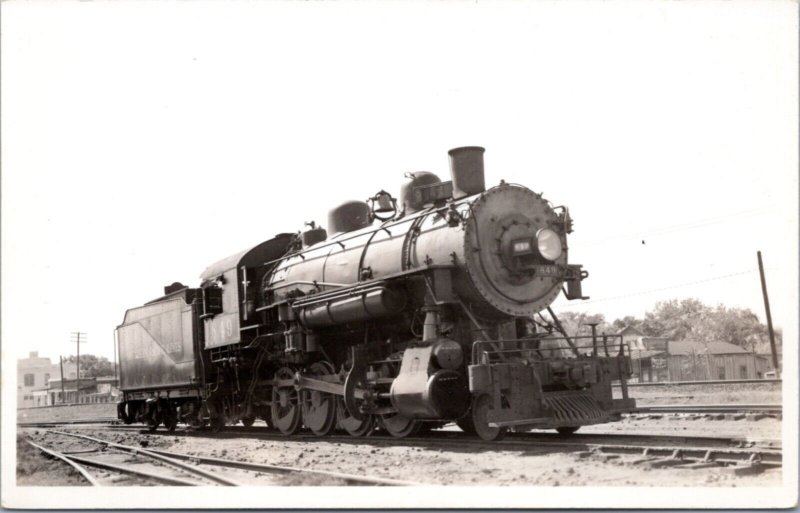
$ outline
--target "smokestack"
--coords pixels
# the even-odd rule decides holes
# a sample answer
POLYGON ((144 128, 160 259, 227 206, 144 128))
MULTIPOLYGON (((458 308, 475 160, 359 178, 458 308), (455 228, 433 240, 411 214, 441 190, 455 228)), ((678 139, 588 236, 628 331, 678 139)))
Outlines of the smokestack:
POLYGON ((471 146, 451 149, 448 153, 450 160, 450 166, 453 189, 453 199, 459 199, 486 191, 485 190, 484 171, 483 155, 485 151, 484 147, 471 146))

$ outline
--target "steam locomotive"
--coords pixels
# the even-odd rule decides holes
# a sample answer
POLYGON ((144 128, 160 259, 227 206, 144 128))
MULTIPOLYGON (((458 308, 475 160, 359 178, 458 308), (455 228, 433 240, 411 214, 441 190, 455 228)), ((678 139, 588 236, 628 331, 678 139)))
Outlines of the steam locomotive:
POLYGON ((407 173, 397 198, 382 190, 364 202, 348 201, 330 211, 326 230, 311 223, 303 233, 284 233, 207 267, 195 289, 176 282, 165 288, 163 296, 126 312, 123 323, 116 329, 123 397, 117 412, 124 423, 143 422, 153 431, 161 424, 172 431, 179 422, 218 430, 227 424, 252 425, 258 417, 288 436, 306 428, 318 436, 341 430, 363 437, 379 429, 401 438, 452 422, 485 440, 496 440, 510 430, 553 429, 570 434, 583 425, 613 421, 636 406, 625 388, 631 363, 620 340, 613 337, 570 337, 561 327, 549 306, 562 291, 568 299, 583 298, 581 283, 588 275, 582 266, 568 263, 567 237, 573 224, 567 207, 556 207, 527 187, 503 182, 487 190, 484 184, 483 147, 462 147, 449 151, 451 180, 443 181, 431 172, 407 173), (623 399, 612 398, 612 384, 617 379, 622 385, 623 399))

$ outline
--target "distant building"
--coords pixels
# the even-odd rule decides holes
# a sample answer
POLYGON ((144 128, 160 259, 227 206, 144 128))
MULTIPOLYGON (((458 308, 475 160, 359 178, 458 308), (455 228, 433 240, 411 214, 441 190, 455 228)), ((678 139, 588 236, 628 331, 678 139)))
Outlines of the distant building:
MULTIPOLYGON (((621 336, 623 345, 626 345, 628 350, 636 348, 639 341, 644 335, 644 334, 634 327, 630 326, 626 326, 615 335, 621 336)), ((644 349, 643 347, 640 349, 644 349)))
POLYGON ((85 377, 80 379, 80 397, 77 393, 77 379, 65 379, 62 388, 62 383, 60 379, 50 380, 50 386, 45 392, 47 396, 46 401, 46 405, 50 405, 84 403, 102 403, 117 402, 119 398, 119 393, 117 379, 113 376, 106 377, 88 378, 85 377))
MULTIPOLYGON (((63 389, 61 377, 62 367, 59 363, 52 363, 50 358, 39 357, 38 352, 32 351, 27 358, 19 359, 17 363, 18 386, 17 391, 17 408, 26 408, 48 406, 60 404, 69 404, 78 402, 77 385, 77 367, 76 363, 63 362, 64 384, 63 389)), ((115 378, 111 376, 94 378, 82 377, 80 381, 81 392, 79 401, 82 403, 115 402, 119 394, 115 378)))
POLYGON ((634 382, 691 381, 752 379, 764 378, 766 373, 771 369, 769 356, 752 353, 739 346, 727 342, 715 341, 706 342, 696 341, 671 341, 656 337, 642 337, 631 349, 634 382))
POLYGON ((626 352, 630 355, 637 355, 640 359, 642 354, 656 354, 666 351, 667 338, 659 337, 650 337, 646 336, 635 327, 627 326, 615 334, 621 337, 623 343, 626 347, 626 352))
POLYGON ((43 405, 38 403, 42 402, 42 396, 39 392, 48 388, 50 380, 60 376, 59 364, 53 364, 49 358, 43 357, 39 357, 37 351, 31 351, 28 358, 19 359, 17 362, 17 408, 31 407, 43 405))

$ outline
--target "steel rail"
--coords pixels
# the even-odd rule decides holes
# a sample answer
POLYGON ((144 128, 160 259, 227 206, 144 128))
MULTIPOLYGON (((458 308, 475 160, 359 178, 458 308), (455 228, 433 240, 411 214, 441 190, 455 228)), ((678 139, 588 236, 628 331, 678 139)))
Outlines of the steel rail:
MULTIPOLYGON (((684 381, 644 382, 633 382, 627 381, 626 384, 629 387, 657 387, 680 386, 689 386, 693 385, 697 386, 716 385, 721 384, 725 385, 734 384, 759 384, 763 383, 770 384, 781 384, 783 379, 743 379, 721 380, 693 381, 684 381)), ((620 387, 621 383, 612 383, 612 387, 620 387)))
POLYGON ((125 445, 84 435, 53 430, 48 430, 49 433, 58 434, 86 440, 134 454, 141 454, 171 465, 179 469, 195 475, 203 477, 219 484, 227 486, 239 486, 239 483, 192 466, 185 464, 178 460, 161 455, 153 451, 125 445))
POLYGON ((18 422, 17 427, 43 427, 59 425, 97 424, 119 424, 120 422, 118 419, 109 417, 102 417, 100 418, 91 418, 67 420, 55 421, 34 421, 18 422))
POLYGON ((776 466, 782 465, 782 453, 778 451, 770 451, 750 449, 726 449, 704 448, 662 447, 652 447, 632 445, 602 445, 595 445, 602 452, 624 454, 640 454, 644 456, 663 457, 684 458, 731 463, 754 462, 776 466))
MULTIPOLYGON (((399 445, 437 447, 450 446, 462 449, 467 446, 505 450, 523 451, 558 447, 580 453, 595 451, 609 453, 634 455, 639 454, 645 458, 669 458, 672 464, 694 463, 703 464, 727 464, 742 463, 752 465, 760 464, 766 467, 774 467, 782 465, 782 453, 780 448, 750 447, 743 448, 713 447, 712 443, 741 443, 745 440, 729 438, 670 436, 660 438, 683 442, 684 445, 611 444, 593 440, 593 436, 606 436, 622 438, 629 435, 588 435, 573 435, 569 439, 559 438, 528 440, 524 439, 492 441, 487 441, 472 439, 460 440, 449 437, 443 439, 410 437, 402 439, 374 437, 368 439, 349 437, 338 437, 356 443, 372 443, 376 442, 394 446, 399 445), (686 443, 703 445, 687 446, 686 443)), ((336 441, 336 437, 300 436, 301 441, 336 441)), ((207 460, 211 462, 226 461, 210 458, 186 457, 190 459, 207 460)), ((249 465, 245 468, 251 470, 262 470, 261 465, 249 465)), ((282 470, 291 471, 296 469, 277 467, 282 470)), ((281 440, 292 440, 285 437, 275 438, 281 440)))
MULTIPOLYGON (((306 433, 287 436, 262 427, 227 426, 223 431, 215 433, 205 430, 180 430, 173 432, 158 431, 152 432, 143 429, 139 426, 108 426, 112 430, 136 430, 143 435, 205 437, 212 439, 252 438, 262 440, 293 442, 328 442, 401 446, 411 444, 454 444, 465 445, 486 444, 499 446, 511 444, 533 446, 553 440, 564 440, 564 436, 556 433, 541 432, 509 433, 507 439, 489 442, 474 438, 460 431, 438 431, 426 436, 396 438, 380 434, 367 437, 355 437, 347 435, 334 435, 319 436, 306 433)), ((630 438, 656 441, 680 441, 687 444, 756 444, 779 445, 782 440, 750 437, 719 437, 672 435, 655 435, 636 433, 581 433, 568 436, 574 439, 630 438)))
POLYGON ((149 479, 171 485, 184 486, 205 486, 205 483, 194 482, 179 478, 156 473, 136 470, 132 468, 82 457, 72 456, 70 458, 82 464, 113 471, 137 476, 149 479))
POLYGON ((137 454, 143 454, 167 462, 187 471, 227 485, 237 486, 239 484, 198 468, 183 464, 182 461, 186 461, 224 467, 266 472, 299 473, 337 478, 350 483, 357 483, 387 486, 418 486, 422 484, 420 483, 375 477, 361 476, 337 472, 245 462, 190 455, 166 451, 154 450, 147 450, 120 444, 80 434, 49 430, 49 432, 87 440, 137 454))
MULTIPOLYGON (((141 431, 141 434, 173 436, 206 437, 211 439, 248 437, 260 440, 283 442, 323 443, 328 442, 387 446, 446 447, 451 446, 461 448, 468 446, 492 448, 499 450, 515 450, 522 451, 533 450, 549 445, 569 442, 587 445, 597 445, 605 443, 604 439, 630 439, 654 442, 644 446, 655 446, 659 443, 678 443, 686 445, 707 447, 718 446, 728 447, 733 445, 754 444, 779 449, 781 440, 744 437, 721 437, 670 435, 646 435, 634 433, 583 433, 570 435, 566 439, 564 435, 543 432, 509 433, 506 439, 494 441, 486 441, 472 437, 460 431, 440 431, 427 436, 421 436, 398 438, 387 436, 354 437, 347 435, 330 435, 322 437, 310 434, 300 434, 289 437, 260 428, 246 428, 233 426, 222 432, 213 434, 207 431, 193 431, 157 432, 141 431)), ((112 429, 119 429, 118 425, 112 429)))
MULTIPOLYGON (((400 446, 412 444, 441 445, 456 444, 461 446, 486 444, 499 447, 511 444, 517 446, 531 446, 535 448, 538 444, 547 443, 552 440, 559 441, 565 440, 564 435, 548 432, 538 431, 518 433, 509 433, 506 439, 489 442, 474 438, 460 431, 435 431, 427 435, 399 438, 379 434, 367 437, 356 437, 339 434, 320 436, 304 433, 287 436, 265 427, 226 426, 221 432, 215 433, 205 430, 180 429, 174 432, 158 431, 152 432, 133 425, 113 425, 98 428, 114 431, 123 430, 135 430, 144 435, 168 436, 203 437, 213 439, 252 438, 261 440, 294 442, 328 442, 400 446)), ((580 440, 584 443, 600 443, 588 440, 628 438, 655 442, 678 441, 685 444, 729 445, 756 444, 779 448, 781 439, 725 436, 721 437, 674 435, 658 435, 635 433, 595 433, 583 432, 577 434, 569 435, 571 439, 580 440)))
POLYGON ((692 404, 690 405, 646 405, 638 406, 629 413, 726 413, 749 412, 759 412, 782 413, 782 404, 692 404))
POLYGON ((72 467, 93 486, 100 486, 99 482, 82 466, 77 463, 74 459, 54 450, 46 448, 37 444, 30 440, 26 440, 28 444, 41 451, 63 461, 72 467))
POLYGON ((384 478, 363 476, 331 471, 317 470, 266 464, 259 464, 241 461, 229 460, 217 458, 188 455, 166 451, 154 450, 153 452, 172 458, 198 462, 204 464, 252 471, 290 473, 302 473, 312 475, 318 475, 340 479, 348 483, 377 485, 382 486, 421 486, 421 483, 384 478))

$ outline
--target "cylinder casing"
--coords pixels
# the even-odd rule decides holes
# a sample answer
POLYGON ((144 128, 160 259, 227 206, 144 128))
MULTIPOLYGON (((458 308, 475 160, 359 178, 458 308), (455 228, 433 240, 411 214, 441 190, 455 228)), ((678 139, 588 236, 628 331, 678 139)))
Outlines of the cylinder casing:
POLYGON ((434 360, 432 344, 424 347, 409 348, 405 350, 400 372, 391 387, 391 403, 401 416, 417 419, 459 419, 466 411, 469 406, 470 398, 467 381, 462 373, 449 369, 439 369, 434 360))

